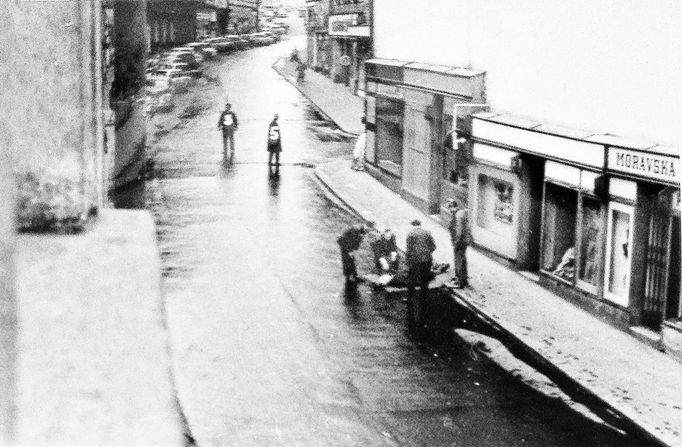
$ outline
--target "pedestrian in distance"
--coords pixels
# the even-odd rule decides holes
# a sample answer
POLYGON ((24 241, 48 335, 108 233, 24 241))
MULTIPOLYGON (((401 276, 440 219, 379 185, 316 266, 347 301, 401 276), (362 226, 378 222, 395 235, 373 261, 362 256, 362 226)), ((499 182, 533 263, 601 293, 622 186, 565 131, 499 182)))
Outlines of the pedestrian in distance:
POLYGON ((304 63, 299 61, 297 64, 296 68, 297 74, 297 82, 300 83, 304 81, 305 81, 305 71, 307 67, 304 63))
POLYGON ((298 49, 295 47, 294 47, 291 53, 290 57, 290 61, 295 63, 299 63, 300 61, 298 49))
POLYGON ((354 224, 346 229, 337 240, 340 249, 343 271, 347 283, 354 283, 358 281, 358 276, 357 269, 353 253, 358 250, 363 239, 368 230, 371 230, 375 227, 371 221, 367 226, 360 224, 354 224))
POLYGON ((432 278, 431 270, 433 260, 432 255, 436 248, 436 244, 432 235, 429 231, 422 228, 419 220, 416 219, 411 222, 412 228, 408 233, 406 241, 406 262, 408 269, 408 298, 412 301, 416 287, 420 288, 422 297, 426 298, 428 294, 428 287, 429 283, 432 278))
POLYGON ((449 222, 448 227, 453 248, 454 258, 454 278, 448 285, 455 288, 463 288, 469 286, 468 279, 468 266, 466 254, 466 250, 472 242, 472 237, 469 225, 468 214, 468 210, 459 206, 457 202, 449 199, 448 206, 452 216, 449 222))
POLYGON ((226 103, 225 108, 221 113, 218 122, 218 130, 222 130, 223 140, 223 155, 226 160, 228 157, 228 153, 234 154, 235 148, 234 135, 238 128, 238 121, 236 113, 232 111, 230 103, 226 103))
POLYGON ((272 171, 273 165, 275 169, 275 173, 279 173, 280 159, 280 154, 282 150, 281 141, 281 130, 278 121, 279 115, 276 113, 269 125, 268 133, 267 148, 269 154, 268 161, 269 170, 272 171))

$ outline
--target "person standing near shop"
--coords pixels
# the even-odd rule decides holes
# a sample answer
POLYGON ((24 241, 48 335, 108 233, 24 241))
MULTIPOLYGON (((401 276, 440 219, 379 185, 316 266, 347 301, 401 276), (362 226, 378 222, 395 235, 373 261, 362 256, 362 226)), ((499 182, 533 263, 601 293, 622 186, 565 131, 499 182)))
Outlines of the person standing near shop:
POLYGON ((231 104, 226 102, 225 108, 222 112, 218 121, 218 130, 222 130, 223 138, 223 155, 226 160, 228 156, 228 146, 233 155, 235 148, 234 138, 234 134, 238 128, 238 121, 236 113, 231 110, 231 104))
POLYGON ((432 277, 431 272, 432 263, 433 263, 432 255, 436 248, 435 242, 431 233, 421 227, 421 222, 415 219, 411 222, 412 228, 407 235, 406 244, 406 262, 408 270, 408 297, 411 303, 414 296, 414 291, 416 287, 420 287, 422 297, 426 298, 428 294, 428 286, 432 277))
MULTIPOLYGON (((366 131, 363 131, 360 135, 356 141, 353 152, 353 159, 352 168, 353 170, 362 171, 364 170, 364 162, 366 151, 366 137, 367 139, 366 131)), ((366 121, 364 117, 360 120, 364 127, 366 121)))
POLYGON ((268 163, 269 168, 271 171, 274 165, 275 169, 275 173, 279 173, 280 159, 280 154, 282 150, 281 141, 281 131, 278 122, 279 115, 276 113, 269 126, 267 148, 269 154, 268 163), (274 158, 274 164, 272 163, 274 158))
POLYGON ((463 288, 469 286, 468 279, 468 265, 466 255, 466 251, 472 240, 468 217, 468 210, 460 206, 453 200, 449 200, 448 207, 452 216, 448 225, 454 254, 454 271, 455 275, 450 285, 456 288, 463 288))

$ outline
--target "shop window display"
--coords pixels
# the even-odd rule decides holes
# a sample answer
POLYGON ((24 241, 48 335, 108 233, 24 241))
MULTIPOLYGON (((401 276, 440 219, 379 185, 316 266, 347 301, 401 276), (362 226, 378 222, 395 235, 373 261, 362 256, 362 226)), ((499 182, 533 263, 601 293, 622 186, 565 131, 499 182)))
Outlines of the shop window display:
POLYGON ((631 252, 631 239, 630 235, 631 217, 632 214, 631 207, 619 204, 612 204, 609 219, 609 233, 608 242, 609 246, 608 265, 608 271, 606 289, 608 298, 615 302, 624 306, 628 306, 629 284, 629 276, 631 252))
POLYGON ((596 292, 599 281, 600 266, 602 261, 602 216, 601 203, 596 199, 588 197, 583 197, 582 202, 582 221, 581 236, 579 280, 579 284, 584 288, 596 294, 596 292))
POLYGON ((577 192, 573 190, 549 183, 546 183, 545 200, 544 227, 542 269, 561 279, 571 282, 575 280, 576 258, 575 243, 577 204, 577 192))
POLYGON ((514 209, 513 199, 514 189, 512 184, 481 174, 478 177, 478 195, 477 225, 480 227, 501 235, 508 234, 513 223, 514 209))
POLYGON ((398 168, 402 165, 403 133, 403 126, 404 106, 401 102, 384 98, 377 98, 376 105, 376 121, 377 135, 376 139, 377 143, 376 154, 377 162, 398 168))

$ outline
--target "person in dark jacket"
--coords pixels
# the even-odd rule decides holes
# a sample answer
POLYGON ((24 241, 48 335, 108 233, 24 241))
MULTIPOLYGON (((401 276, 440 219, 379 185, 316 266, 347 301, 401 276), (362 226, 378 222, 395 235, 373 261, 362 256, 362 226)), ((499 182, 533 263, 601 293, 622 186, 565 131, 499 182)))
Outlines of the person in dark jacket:
POLYGON ((225 110, 221 112, 218 122, 218 130, 222 130, 223 138, 223 154, 226 159, 228 155, 228 145, 230 150, 233 154, 235 149, 234 138, 234 134, 238 128, 238 121, 236 113, 231 110, 231 104, 226 102, 225 110))
POLYGON ((269 126, 268 133, 267 149, 269 153, 268 164, 270 170, 274 166, 275 168, 275 172, 279 173, 279 168, 280 164, 279 159, 282 150, 281 143, 281 131, 278 122, 279 115, 275 113, 274 117, 269 126), (273 165, 273 157, 275 161, 273 165))
POLYGON ((432 234, 428 231, 422 228, 420 220, 415 220, 410 223, 414 227, 408 232, 406 243, 406 262, 408 269, 408 296, 412 297, 414 293, 415 287, 419 287, 424 297, 428 292, 428 286, 430 281, 433 277, 431 273, 432 261, 432 254, 435 250, 436 246, 432 234))
POLYGON ((468 268, 466 254, 467 247, 471 244, 472 240, 468 217, 468 211, 464 208, 459 206, 455 201, 451 200, 448 204, 452 217, 448 225, 448 229, 450 233, 454 256, 454 276, 451 285, 456 288, 461 288, 468 287, 468 268))
POLYGON ((354 258, 350 253, 357 251, 359 248, 367 229, 363 224, 355 224, 345 230, 337 240, 341 253, 343 272, 347 282, 353 283, 357 281, 357 270, 354 258))

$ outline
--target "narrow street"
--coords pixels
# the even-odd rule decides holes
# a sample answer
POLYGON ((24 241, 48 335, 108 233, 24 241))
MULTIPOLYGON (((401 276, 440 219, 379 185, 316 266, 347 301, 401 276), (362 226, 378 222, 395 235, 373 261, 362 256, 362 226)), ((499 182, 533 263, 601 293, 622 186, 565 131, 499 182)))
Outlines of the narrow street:
POLYGON ((163 265, 164 292, 179 399, 198 446, 518 446, 632 446, 635 442, 574 412, 561 403, 533 391, 487 361, 470 355, 469 347, 453 336, 432 347, 410 339, 404 327, 405 304, 401 296, 389 295, 360 286, 357 294, 344 290, 336 236, 355 219, 329 200, 318 185, 310 167, 326 161, 349 158, 353 141, 321 118, 299 92, 270 68, 277 58, 288 55, 293 45, 304 47, 300 23, 289 38, 275 45, 229 54, 207 65, 203 82, 177 99, 175 111, 151 119, 149 156, 155 161, 152 178, 119 196, 117 206, 147 208, 155 215, 163 265), (239 117, 235 160, 230 166, 223 164, 217 118, 227 99, 239 117), (274 113, 279 113, 282 132, 282 166, 278 178, 267 175, 266 129, 274 113))

